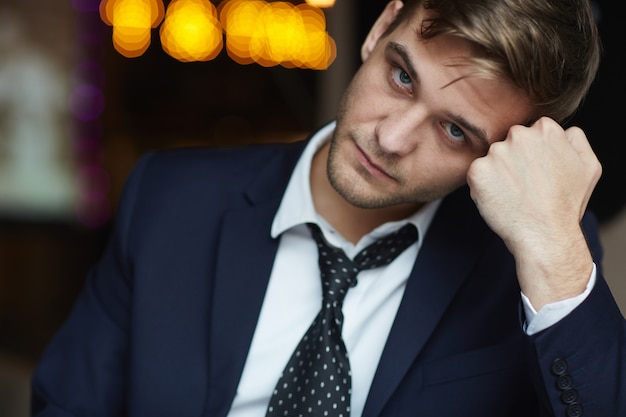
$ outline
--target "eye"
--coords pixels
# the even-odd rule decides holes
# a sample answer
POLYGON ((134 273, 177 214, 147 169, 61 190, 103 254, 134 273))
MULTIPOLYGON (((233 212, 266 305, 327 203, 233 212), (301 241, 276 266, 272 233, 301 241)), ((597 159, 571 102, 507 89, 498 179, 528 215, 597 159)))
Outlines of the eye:
POLYGON ((456 124, 449 122, 443 122, 443 125, 444 129, 450 138, 455 142, 465 142, 467 139, 462 129, 457 126, 456 124))
POLYGON ((410 75, 405 71, 401 68, 397 67, 393 69, 393 74, 392 72, 393 79, 398 85, 404 88, 410 89, 412 86, 412 81, 410 75))

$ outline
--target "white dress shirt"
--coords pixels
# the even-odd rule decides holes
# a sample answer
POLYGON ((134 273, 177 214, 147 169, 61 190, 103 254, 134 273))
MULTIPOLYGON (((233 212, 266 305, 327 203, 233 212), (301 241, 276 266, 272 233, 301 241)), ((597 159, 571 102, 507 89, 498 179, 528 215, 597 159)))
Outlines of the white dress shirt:
MULTIPOLYGON (((426 233, 441 201, 431 202, 405 220, 383 224, 364 237, 355 245, 346 240, 315 212, 311 194, 309 178, 312 156, 331 136, 335 125, 334 121, 316 133, 307 146, 296 166, 272 225, 271 235, 281 239, 257 325, 229 417, 264 417, 273 390, 296 346, 321 308, 322 288, 319 274, 317 248, 305 224, 311 222, 319 225, 329 243, 343 249, 350 259, 372 242, 409 222, 418 228, 418 240, 386 267, 363 271, 358 274, 358 284, 349 290, 343 304, 344 323, 342 333, 350 358, 352 377, 351 417, 361 416, 373 377, 402 297, 406 283, 426 233)), ((588 287, 586 293, 574 299, 543 307, 537 314, 524 296, 523 300, 528 319, 527 332, 536 332, 558 321, 579 304, 590 290, 588 287)))

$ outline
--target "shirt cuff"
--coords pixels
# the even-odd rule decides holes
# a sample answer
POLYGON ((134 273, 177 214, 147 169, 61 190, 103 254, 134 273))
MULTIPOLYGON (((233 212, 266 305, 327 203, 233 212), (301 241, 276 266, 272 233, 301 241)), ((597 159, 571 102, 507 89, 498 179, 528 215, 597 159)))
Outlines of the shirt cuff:
POLYGON ((532 335, 546 329, 559 321, 565 317, 585 300, 595 285, 596 279, 596 266, 594 262, 590 278, 584 292, 574 297, 545 305, 537 312, 532 306, 529 300, 525 294, 521 293, 522 302, 526 318, 524 329, 528 335, 532 335))

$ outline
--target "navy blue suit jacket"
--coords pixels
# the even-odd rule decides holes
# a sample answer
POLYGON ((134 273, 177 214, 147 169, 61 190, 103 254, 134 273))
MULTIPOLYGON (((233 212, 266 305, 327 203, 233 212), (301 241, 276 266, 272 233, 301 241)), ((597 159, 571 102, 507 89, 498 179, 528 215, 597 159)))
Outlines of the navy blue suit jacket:
MULTIPOLYGON (((233 400, 266 289, 279 240, 270 238, 271 224, 303 143, 284 145, 255 146, 242 149, 180 149, 148 154, 140 160, 128 181, 116 217, 115 229, 101 261, 93 268, 70 317, 47 348, 38 365, 33 379, 33 416, 225 417, 233 400)), ((541 333, 529 337, 522 331, 523 316, 514 261, 501 240, 483 223, 464 186, 447 197, 439 208, 417 258, 375 376, 363 414, 367 417, 383 416, 458 417, 565 416, 567 408, 576 415, 600 417, 626 417, 626 325, 599 268, 596 286, 588 298, 566 318, 541 333)), ((588 214, 582 223, 596 262, 600 265, 601 250, 593 217, 588 214)))

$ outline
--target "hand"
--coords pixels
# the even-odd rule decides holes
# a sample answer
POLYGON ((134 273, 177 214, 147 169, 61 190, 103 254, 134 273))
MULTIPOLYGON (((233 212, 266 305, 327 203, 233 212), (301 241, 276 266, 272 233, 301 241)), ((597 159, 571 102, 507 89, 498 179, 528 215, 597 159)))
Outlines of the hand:
POLYGON ((580 227, 580 222, 602 170, 599 162, 582 130, 576 126, 565 130, 554 120, 544 117, 529 127, 513 126, 504 141, 492 144, 487 155, 474 161, 468 171, 467 180, 471 190, 471 195, 485 221, 504 241, 516 259, 518 276, 522 290, 529 298, 537 310, 544 304, 577 295, 584 290, 592 269, 592 259, 580 227))

